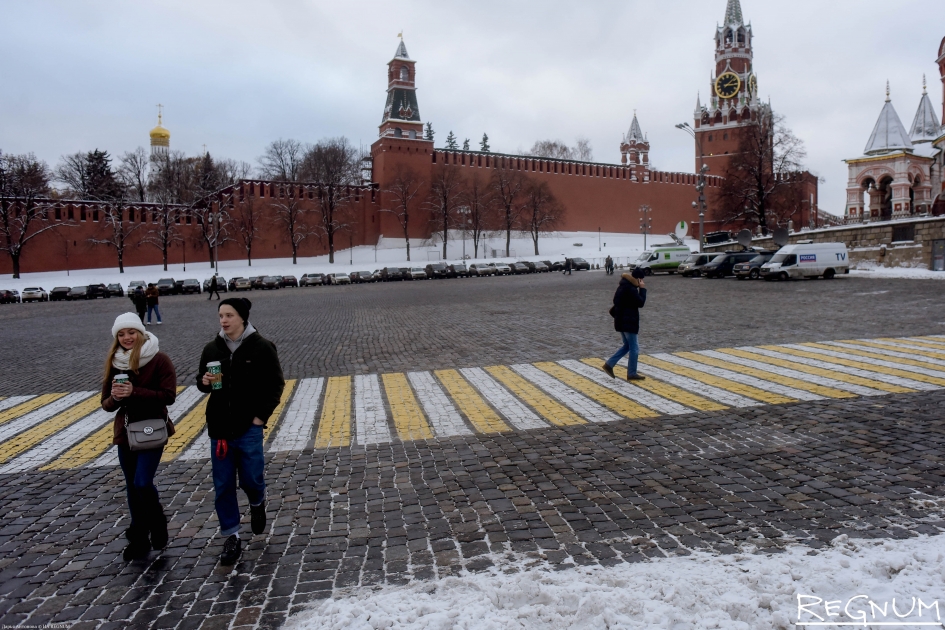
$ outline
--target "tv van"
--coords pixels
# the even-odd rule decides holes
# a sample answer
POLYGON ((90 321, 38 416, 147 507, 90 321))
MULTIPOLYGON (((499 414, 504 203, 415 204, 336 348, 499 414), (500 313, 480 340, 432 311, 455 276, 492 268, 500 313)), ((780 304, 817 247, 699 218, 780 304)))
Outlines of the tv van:
POLYGON ((808 243, 787 245, 778 250, 770 261, 761 266, 761 277, 767 280, 775 279, 808 278, 822 277, 829 280, 839 273, 849 274, 849 256, 845 243, 808 243))
POLYGON ((637 260, 628 265, 631 270, 639 267, 643 268, 647 276, 657 272, 667 272, 671 274, 675 273, 680 265, 687 260, 692 253, 688 246, 672 245, 658 245, 641 253, 637 260))

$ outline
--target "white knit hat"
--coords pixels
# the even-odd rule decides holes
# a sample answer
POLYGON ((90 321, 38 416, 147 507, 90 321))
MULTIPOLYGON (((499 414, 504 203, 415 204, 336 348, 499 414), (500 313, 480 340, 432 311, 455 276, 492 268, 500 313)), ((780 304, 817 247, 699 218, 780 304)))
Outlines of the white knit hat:
POLYGON ((115 321, 112 328, 112 334, 113 338, 117 337, 118 332, 123 329, 132 328, 138 330, 143 334, 147 333, 145 326, 142 323, 140 317, 135 313, 129 311, 118 316, 115 321))

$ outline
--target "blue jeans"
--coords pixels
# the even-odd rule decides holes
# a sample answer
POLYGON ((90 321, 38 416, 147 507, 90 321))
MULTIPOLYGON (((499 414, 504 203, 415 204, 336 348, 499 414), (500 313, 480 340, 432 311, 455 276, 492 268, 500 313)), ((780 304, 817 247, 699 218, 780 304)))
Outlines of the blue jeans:
POLYGON ((213 479, 215 490, 215 506, 223 536, 229 536, 238 532, 240 527, 240 512, 237 499, 237 475, 239 480, 239 487, 243 489, 251 505, 257 505, 263 502, 265 498, 264 460, 263 449, 263 427, 255 424, 237 439, 226 440, 227 445, 225 458, 218 457, 218 445, 222 440, 211 439, 211 455, 213 479))
POLYGON ((157 322, 160 323, 162 322, 161 314, 159 309, 159 305, 155 304, 156 305, 149 305, 148 308, 147 315, 148 323, 151 323, 152 319, 152 312, 156 314, 157 322))
POLYGON ((623 356, 629 354, 628 365, 628 375, 633 375, 637 374, 639 352, 638 335, 633 333, 621 332, 623 344, 616 352, 606 363, 612 368, 616 365, 623 356))
POLYGON ((147 530, 155 513, 154 510, 161 510, 158 491, 153 481, 163 453, 163 446, 159 448, 140 451, 132 451, 125 445, 118 445, 118 457, 126 482, 126 489, 131 517, 131 528, 147 530))

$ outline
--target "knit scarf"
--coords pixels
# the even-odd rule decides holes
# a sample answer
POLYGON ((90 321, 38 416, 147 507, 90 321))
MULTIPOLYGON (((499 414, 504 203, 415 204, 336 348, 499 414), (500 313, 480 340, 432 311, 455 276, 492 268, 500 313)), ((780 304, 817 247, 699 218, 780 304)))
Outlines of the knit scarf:
MULTIPOLYGON (((151 332, 145 332, 146 340, 140 351, 139 362, 139 369, 147 364, 159 351, 159 343, 157 338, 151 332)), ((119 345, 112 360, 112 366, 116 369, 122 371, 127 371, 131 368, 129 364, 131 355, 131 351, 125 349, 119 345)))

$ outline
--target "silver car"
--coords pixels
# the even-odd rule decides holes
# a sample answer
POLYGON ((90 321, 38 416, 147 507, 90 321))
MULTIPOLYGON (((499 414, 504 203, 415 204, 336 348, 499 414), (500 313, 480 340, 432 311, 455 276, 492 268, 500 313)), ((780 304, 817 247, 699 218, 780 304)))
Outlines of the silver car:
POLYGON ((491 265, 496 269, 496 275, 511 275, 512 271, 511 267, 507 264, 502 262, 498 262, 491 265))
POLYGON ((23 289, 21 296, 21 300, 23 303, 36 301, 43 302, 48 301, 49 297, 46 291, 41 287, 28 287, 23 289))
POLYGON ((332 285, 349 284, 351 283, 350 276, 344 273, 336 273, 330 275, 332 285))
POLYGON ((414 267, 409 269, 410 278, 414 280, 424 279, 428 279, 425 269, 420 267, 414 267))

